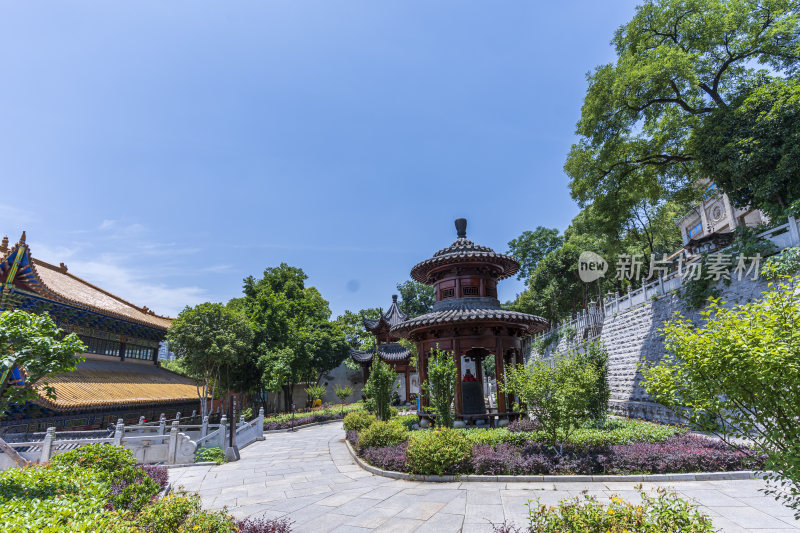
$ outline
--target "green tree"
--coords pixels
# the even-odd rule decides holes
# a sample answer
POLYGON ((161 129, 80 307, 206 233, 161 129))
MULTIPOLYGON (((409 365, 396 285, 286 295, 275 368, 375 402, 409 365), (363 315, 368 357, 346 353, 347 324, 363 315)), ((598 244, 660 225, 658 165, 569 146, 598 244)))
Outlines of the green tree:
POLYGON ((413 280, 409 280, 396 285, 400 295, 400 300, 398 304, 401 310, 411 318, 431 312, 435 300, 435 296, 433 287, 413 280))
POLYGON ((787 75, 797 71, 800 57, 800 26, 797 0, 648 0, 638 7, 632 20, 619 29, 612 40, 617 56, 616 61, 599 67, 587 76, 589 84, 577 129, 580 139, 571 149, 564 169, 570 177, 571 193, 581 206, 592 204, 605 215, 603 231, 612 233, 628 221, 635 206, 642 201, 655 202, 671 199, 683 199, 696 193, 691 185, 699 177, 689 142, 692 132, 714 111, 729 106, 739 95, 760 82, 764 75, 759 69, 769 68, 778 75, 787 75))
POLYGON ((563 453, 563 443, 568 440, 570 434, 588 419, 592 401, 592 394, 597 382, 597 374, 592 366, 570 358, 559 358, 552 368, 546 362, 539 360, 530 365, 511 365, 505 369, 505 377, 501 385, 503 392, 517 396, 531 415, 537 420, 546 436, 549 444, 559 453, 563 453))
POLYGON ((303 382, 318 382, 322 375, 336 367, 350 354, 345 334, 339 325, 329 322, 330 314, 328 303, 315 287, 305 287, 306 274, 300 269, 283 263, 277 267, 267 268, 262 278, 257 280, 251 276, 244 280, 244 297, 241 305, 254 328, 253 348, 258 355, 256 366, 259 372, 261 388, 275 392, 282 392, 286 409, 292 404, 294 385, 303 382))
POLYGON ((800 83, 796 80, 779 80, 758 87, 730 106, 719 109, 712 113, 694 133, 692 145, 702 173, 719 186, 729 197, 734 205, 741 208, 752 206, 764 210, 775 220, 785 216, 788 206, 800 198, 800 98, 800 83))
POLYGON ((317 400, 322 400, 325 396, 327 392, 325 386, 319 385, 313 385, 304 389, 308 397, 312 402, 312 408, 313 404, 317 400))
POLYGON ((19 310, 11 310, 0 313, 0 378, 7 379, 14 367, 24 370, 25 376, 24 383, 10 383, 0 379, 0 414, 6 411, 11 403, 21 404, 36 398, 37 393, 44 393, 50 400, 55 399, 55 389, 48 383, 48 378, 53 375, 73 371, 83 359, 75 355, 85 352, 86 348, 75 333, 65 335, 47 314, 39 315, 19 310))
POLYGON ((538 226, 534 231, 524 231, 518 238, 511 240, 508 244, 508 254, 512 256, 520 262, 520 269, 518 275, 518 279, 527 279, 531 274, 541 259, 550 252, 560 247, 563 243, 563 238, 557 229, 538 226))
POLYGON ((199 382, 198 391, 202 416, 208 415, 207 397, 214 397, 216 385, 222 380, 225 384, 230 385, 229 375, 230 370, 240 358, 245 357, 252 346, 253 334, 249 323, 245 317, 219 303, 204 303, 193 307, 187 307, 182 310, 167 332, 166 339, 188 374, 199 382))
POLYGON ((437 348, 431 351, 427 361, 427 382, 423 384, 424 391, 428 394, 430 402, 437 414, 436 425, 442 427, 453 427, 454 418, 452 409, 455 397, 458 375, 452 352, 441 350, 437 348))
POLYGON ((366 406, 368 410, 373 411, 379 420, 388 421, 391 417, 390 406, 393 393, 395 389, 396 373, 388 364, 381 360, 377 353, 373 357, 369 377, 363 389, 364 394, 366 398, 366 406))
POLYGON ((339 386, 337 385, 334 390, 335 394, 342 404, 342 412, 344 415, 344 406, 345 400, 353 394, 354 390, 352 386, 339 386))
POLYGON ((718 299, 712 299, 708 307, 700 312, 701 324, 694 324, 678 314, 663 329, 668 354, 657 363, 640 362, 644 388, 652 399, 670 409, 693 426, 716 434, 734 447, 736 438, 748 439, 753 443, 757 452, 768 455, 765 471, 789 491, 772 491, 777 498, 786 500, 796 511, 800 510, 800 412, 800 339, 797 332, 800 321, 800 299, 796 293, 800 277, 790 281, 784 280, 772 286, 759 300, 730 307, 718 299))
POLYGON ((346 310, 342 315, 338 316, 334 322, 337 323, 343 333, 348 344, 351 348, 359 350, 369 350, 375 346, 375 338, 364 326, 363 318, 376 319, 381 316, 381 311, 377 308, 363 309, 357 313, 346 310))
POLYGON ((610 397, 610 389, 607 377, 608 373, 608 354, 602 342, 598 340, 585 343, 580 350, 576 351, 574 356, 579 363, 590 366, 594 371, 596 376, 594 385, 590 393, 590 402, 588 413, 593 420, 602 424, 606 421, 608 410, 608 405, 610 397))

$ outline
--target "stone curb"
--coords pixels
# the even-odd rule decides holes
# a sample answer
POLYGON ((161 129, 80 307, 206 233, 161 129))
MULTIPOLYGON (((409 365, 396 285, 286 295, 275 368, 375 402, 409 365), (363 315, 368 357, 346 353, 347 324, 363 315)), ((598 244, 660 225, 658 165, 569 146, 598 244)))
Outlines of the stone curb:
POLYGON ((346 446, 351 456, 361 468, 376 475, 396 479, 426 482, 568 482, 664 482, 691 481, 734 480, 760 479, 764 478, 766 474, 753 471, 712 472, 664 474, 627 475, 497 475, 447 475, 443 476, 433 475, 416 475, 400 472, 383 470, 368 464, 358 456, 349 441, 345 440, 346 446))
MULTIPOLYGON (((294 430, 320 425, 324 425, 337 422, 341 422, 343 419, 335 419, 331 420, 313 423, 308 423, 296 426, 294 426, 294 430)), ((264 430, 263 433, 264 435, 277 433, 288 432, 292 432, 292 427, 287 429, 269 430, 264 430)))
POLYGON ((165 467, 168 469, 179 468, 199 466, 215 466, 218 464, 212 461, 210 462, 205 462, 187 463, 181 464, 163 465, 159 465, 165 467))

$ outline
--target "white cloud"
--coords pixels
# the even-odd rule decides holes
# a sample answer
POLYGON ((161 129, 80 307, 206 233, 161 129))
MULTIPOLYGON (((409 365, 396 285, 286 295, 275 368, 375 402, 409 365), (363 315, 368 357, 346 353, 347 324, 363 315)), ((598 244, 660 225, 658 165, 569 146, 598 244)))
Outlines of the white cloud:
POLYGON ((99 230, 104 230, 109 229, 115 226, 116 222, 115 220, 108 219, 104 219, 98 227, 99 230))

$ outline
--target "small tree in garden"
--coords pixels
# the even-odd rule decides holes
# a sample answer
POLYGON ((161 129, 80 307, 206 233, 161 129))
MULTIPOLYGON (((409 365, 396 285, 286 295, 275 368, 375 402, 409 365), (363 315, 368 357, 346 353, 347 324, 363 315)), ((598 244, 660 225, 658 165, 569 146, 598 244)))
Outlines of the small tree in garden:
POLYGON ((391 416, 390 409, 391 398, 394 391, 394 385, 396 378, 396 374, 388 364, 381 360, 377 353, 373 357, 370 375, 363 390, 366 397, 366 406, 368 410, 373 411, 380 420, 389 420, 391 416))
POLYGON ((584 345, 583 350, 575 355, 578 361, 593 368, 596 374, 596 380, 591 394, 589 410, 590 417, 601 424, 605 422, 607 416, 608 404, 610 397, 610 390, 607 379, 607 369, 608 355, 606 349, 598 339, 597 341, 589 342, 584 345))
POLYGON ((448 351, 437 349, 432 350, 428 359, 427 370, 428 382, 422 385, 425 391, 429 395, 430 401, 437 414, 436 425, 443 427, 453 427, 453 421, 452 407, 454 400, 458 376, 452 353, 448 351))
POLYGON ((352 395, 354 390, 352 386, 336 386, 334 390, 336 396, 342 403, 342 413, 344 413, 344 403, 346 399, 352 395))
POLYGON ((325 386, 319 385, 314 385, 304 389, 312 403, 312 407, 314 406, 313 404, 318 400, 322 400, 325 396, 327 391, 325 386))
POLYGON ((547 436, 548 443, 561 454, 563 444, 573 431, 588 419, 593 399, 593 393, 597 383, 597 374, 593 367, 571 358, 559 358, 553 367, 540 360, 528 366, 520 365, 511 365, 506 368, 504 382, 500 384, 503 391, 517 396, 527 405, 528 411, 539 423, 547 436), (562 446, 557 448, 560 441, 562 446))
MULTIPOLYGON (((38 315, 19 310, 0 312, 0 378, 4 378, 6 372, 11 372, 15 366, 25 370, 24 384, 16 383, 4 388, 0 394, 0 416, 11 403, 23 403, 34 398, 37 390, 44 393, 51 399, 55 399, 55 389, 47 383, 47 379, 50 375, 73 371, 83 359, 74 356, 85 351, 86 347, 74 333, 65 336, 48 315, 38 315)), ((0 379, 0 386, 4 382, 0 379)))
POLYGON ((772 489, 768 491, 800 513, 800 412, 800 336, 797 332, 800 325, 800 297, 796 292, 800 277, 772 284, 761 300, 728 308, 718 299, 712 299, 700 316, 704 323, 700 328, 678 314, 662 330, 666 337, 665 345, 669 353, 657 365, 642 361, 643 386, 651 397, 700 429, 715 433, 734 446, 732 438, 745 438, 752 441, 757 451, 768 455, 765 471, 787 490, 783 491, 772 489))

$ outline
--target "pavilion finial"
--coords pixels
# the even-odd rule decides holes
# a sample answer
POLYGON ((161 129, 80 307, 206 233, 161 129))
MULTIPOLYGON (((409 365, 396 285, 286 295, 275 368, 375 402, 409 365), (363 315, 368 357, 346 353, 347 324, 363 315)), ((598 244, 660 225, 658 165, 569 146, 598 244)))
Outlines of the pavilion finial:
POLYGON ((4 236, 1 243, 0 241, 0 252, 5 252, 9 249, 8 248, 9 241, 7 236, 4 236))
POLYGON ((26 240, 26 233, 27 232, 23 231, 18 244, 25 244, 26 240))
POLYGON ((455 220, 455 225, 457 232, 458 238, 466 238, 467 219, 463 218, 459 218, 455 220))
POLYGON ((392 300, 395 304, 396 303, 398 299, 398 295, 397 294, 393 294, 392 296, 392 300))

